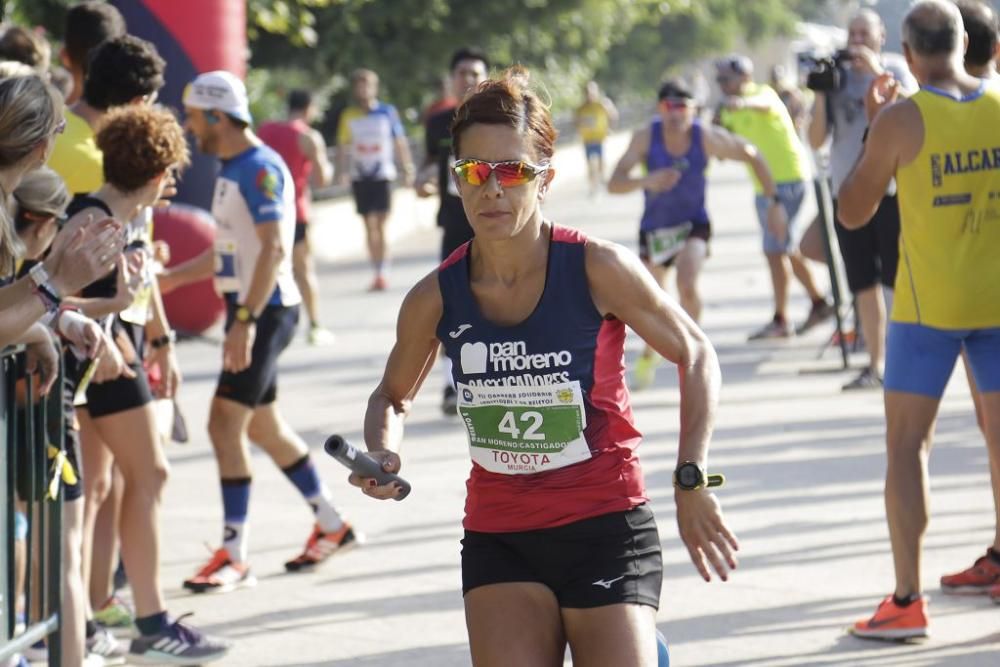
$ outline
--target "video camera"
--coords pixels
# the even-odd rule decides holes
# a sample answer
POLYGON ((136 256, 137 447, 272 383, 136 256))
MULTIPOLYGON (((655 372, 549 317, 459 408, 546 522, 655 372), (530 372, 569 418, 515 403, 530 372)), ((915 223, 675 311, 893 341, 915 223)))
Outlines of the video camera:
POLYGON ((808 68, 808 72, 805 85, 811 90, 821 92, 831 92, 839 89, 842 82, 842 68, 852 59, 850 54, 845 48, 837 51, 831 56, 820 56, 810 53, 799 54, 798 61, 801 68, 808 68))

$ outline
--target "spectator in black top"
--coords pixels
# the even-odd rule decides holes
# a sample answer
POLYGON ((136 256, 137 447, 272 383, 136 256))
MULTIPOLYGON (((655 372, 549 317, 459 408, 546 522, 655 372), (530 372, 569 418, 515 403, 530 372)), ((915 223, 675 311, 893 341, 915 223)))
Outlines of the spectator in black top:
MULTIPOLYGON (((440 194, 440 206, 436 223, 443 229, 441 252, 441 261, 445 260, 450 254, 473 237, 473 231, 469 224, 456 186, 450 172, 450 165, 454 158, 452 148, 451 127, 457 107, 488 75, 489 63, 482 51, 464 47, 453 54, 450 67, 450 83, 454 104, 438 111, 427 119, 425 129, 426 155, 415 185, 417 195, 423 198, 440 194)), ((453 386, 450 364, 445 356, 443 366, 445 382, 442 410, 447 415, 457 414, 456 392, 453 386)))

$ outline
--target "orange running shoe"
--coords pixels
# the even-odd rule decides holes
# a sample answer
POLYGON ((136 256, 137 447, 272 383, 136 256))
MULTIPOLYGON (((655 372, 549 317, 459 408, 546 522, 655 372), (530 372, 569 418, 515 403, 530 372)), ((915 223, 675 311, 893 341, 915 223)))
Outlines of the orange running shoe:
POLYGON ((918 638, 926 638, 928 634, 927 600, 923 596, 903 608, 896 604, 891 594, 883 600, 872 617, 856 622, 849 632, 854 635, 863 638, 896 641, 900 641, 918 638))
POLYGON ((197 574, 183 583, 184 588, 195 593, 213 592, 218 593, 230 592, 239 588, 255 586, 257 582, 247 563, 237 563, 232 561, 228 552, 225 548, 220 548, 214 552, 208 563, 199 570, 197 574))
POLYGON ((965 594, 970 595, 989 594, 994 586, 1000 583, 1000 565, 992 558, 988 550, 987 554, 978 558, 970 568, 954 574, 942 576, 940 582, 942 592, 950 594, 965 594))
POLYGON ((286 572, 297 572, 310 571, 336 553, 342 553, 359 545, 362 541, 355 533, 351 525, 345 522, 339 531, 329 533, 323 533, 318 525, 316 525, 306 544, 304 551, 294 559, 285 563, 286 572))

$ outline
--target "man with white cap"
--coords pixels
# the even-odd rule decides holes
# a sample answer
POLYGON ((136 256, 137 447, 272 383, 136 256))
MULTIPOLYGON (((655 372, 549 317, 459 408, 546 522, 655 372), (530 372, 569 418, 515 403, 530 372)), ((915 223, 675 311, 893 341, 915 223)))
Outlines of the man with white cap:
POLYGON ((194 135, 199 150, 222 159, 211 210, 218 224, 214 248, 162 274, 162 284, 169 288, 214 275, 216 288, 227 302, 226 335, 223 347, 223 369, 210 407, 209 430, 220 472, 225 526, 222 546, 184 587, 194 592, 222 592, 256 583, 247 564, 247 519, 251 478, 248 439, 264 449, 300 492, 314 512, 316 522, 302 554, 285 564, 287 571, 310 570, 338 550, 357 544, 354 532, 334 508, 329 491, 320 480, 303 441, 282 418, 276 407, 278 357, 292 340, 298 322, 300 298, 292 273, 291 254, 295 224, 295 193, 291 175, 279 155, 260 141, 250 128, 251 118, 244 83, 229 72, 215 71, 199 75, 184 92, 185 128, 194 135))

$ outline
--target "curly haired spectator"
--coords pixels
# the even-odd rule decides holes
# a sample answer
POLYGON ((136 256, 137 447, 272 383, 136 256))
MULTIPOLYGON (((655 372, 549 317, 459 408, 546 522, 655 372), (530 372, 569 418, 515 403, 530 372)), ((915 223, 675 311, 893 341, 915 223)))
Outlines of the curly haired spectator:
POLYGON ((93 51, 89 64, 88 73, 83 86, 83 96, 89 105, 100 111, 130 103, 140 98, 152 96, 163 86, 165 63, 152 43, 130 35, 125 35, 105 41, 93 51))
POLYGON ((127 106, 110 111, 104 118, 96 136, 97 145, 104 155, 103 171, 106 182, 125 192, 132 192, 142 187, 172 167, 188 165, 190 158, 188 147, 182 129, 173 115, 163 108, 143 106, 127 106))

